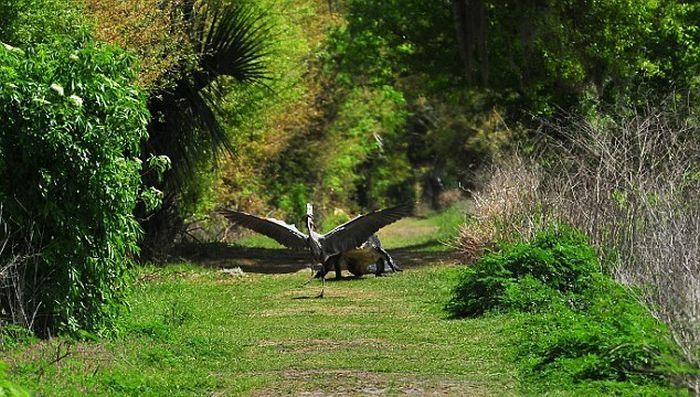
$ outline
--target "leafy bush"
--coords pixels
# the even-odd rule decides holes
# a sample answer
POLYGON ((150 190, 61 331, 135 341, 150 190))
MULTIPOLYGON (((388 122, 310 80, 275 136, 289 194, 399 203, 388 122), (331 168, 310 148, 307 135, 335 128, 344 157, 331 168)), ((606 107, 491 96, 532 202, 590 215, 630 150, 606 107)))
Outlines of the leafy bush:
POLYGON ((528 242, 512 244, 483 257, 472 266, 466 269, 451 301, 448 307, 456 316, 476 316, 491 310, 523 309, 532 305, 532 295, 544 296, 545 301, 550 294, 549 290, 563 294, 580 292, 590 284, 591 275, 599 270, 595 251, 588 245, 585 236, 564 226, 544 231, 528 242))
POLYGON ((583 292, 578 305, 572 307, 571 302, 561 299, 553 298, 540 315, 522 317, 517 355, 528 375, 544 379, 555 379, 560 382, 613 381, 643 383, 664 382, 664 374, 676 369, 673 363, 679 352, 670 340, 667 329, 651 316, 624 288, 605 276, 597 275, 589 288, 583 292))
MULTIPOLYGON (((6 45, 0 48, 0 157, 0 197, 11 234, 9 245, 14 249, 38 254, 25 259, 22 285, 27 312, 37 314, 32 326, 42 334, 56 330, 74 331, 80 328, 99 331, 107 328, 121 305, 130 258, 136 251, 140 229, 132 214, 139 194, 141 163, 138 159, 140 141, 146 136, 147 113, 143 95, 132 84, 135 74, 132 67, 133 58, 117 48, 94 44, 87 33, 82 32, 75 37, 57 36, 54 41, 18 49, 6 45)), ((3 299, 3 308, 11 304, 3 299)))
POLYGON ((80 14, 80 9, 70 2, 55 0, 0 0, 0 40, 14 46, 19 46, 43 43, 52 43, 56 37, 77 37, 82 35, 86 32, 83 18, 80 14))
POLYGON ((137 84, 152 92, 165 88, 171 88, 181 72, 182 66, 194 61, 193 49, 183 28, 189 23, 183 6, 185 2, 181 0, 170 0, 158 2, 135 0, 86 0, 85 13, 95 21, 93 28, 95 38, 99 41, 117 45, 136 54, 139 60, 140 67, 137 79, 137 84))
POLYGON ((483 257, 471 267, 466 269, 447 308, 456 316, 477 316, 489 311, 507 311, 516 314, 520 320, 512 331, 517 361, 525 375, 534 379, 536 384, 568 388, 573 384, 578 390, 614 391, 624 394, 641 392, 633 384, 647 385, 644 390, 652 394, 664 392, 674 371, 684 371, 679 359, 680 352, 670 339, 668 330, 648 313, 627 290, 600 272, 596 254, 582 234, 569 228, 560 226, 537 233, 528 243, 511 243, 483 257), (633 382, 622 386, 615 382, 633 382))
MULTIPOLYGON (((620 283, 632 286, 654 316, 668 325, 675 341, 682 349, 686 360, 700 367, 700 307, 697 303, 700 298, 700 261, 700 201, 697 196, 700 137, 696 106, 670 97, 658 104, 649 104, 643 109, 621 107, 587 118, 572 116, 544 123, 543 133, 537 135, 545 145, 537 157, 527 152, 528 161, 517 155, 497 163, 490 172, 490 179, 483 189, 474 195, 476 223, 497 240, 525 239, 551 221, 562 221, 585 232, 592 244, 607 254, 605 266, 620 283)), ((699 377, 688 377, 688 386, 700 393, 699 377)))

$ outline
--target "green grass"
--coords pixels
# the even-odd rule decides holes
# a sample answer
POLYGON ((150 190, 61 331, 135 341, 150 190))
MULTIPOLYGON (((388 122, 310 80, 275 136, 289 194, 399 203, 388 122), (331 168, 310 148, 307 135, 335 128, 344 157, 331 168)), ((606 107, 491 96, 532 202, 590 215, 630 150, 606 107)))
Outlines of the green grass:
MULTIPOLYGON (((40 395, 193 395, 284 394, 308 391, 324 393, 382 391, 388 394, 440 391, 453 394, 492 395, 514 395, 519 388, 515 367, 508 363, 509 349, 505 334, 498 332, 509 325, 508 319, 496 317, 450 321, 443 309, 457 280, 458 269, 453 266, 427 265, 385 278, 369 277, 328 282, 325 299, 308 299, 321 291, 318 281, 304 286, 311 274, 307 271, 284 275, 249 274, 236 276, 190 264, 174 264, 163 268, 147 267, 139 271, 138 280, 129 298, 131 310, 120 319, 120 335, 110 340, 78 341, 60 338, 17 346, 3 353, 10 377, 40 395)), ((424 219, 406 219, 385 236, 391 245, 414 245, 434 240, 449 230, 445 225, 458 223, 459 211, 454 211, 424 219)))
MULTIPOLYGON (((318 280, 306 285, 311 271, 277 275, 249 274, 238 276, 192 264, 173 264, 162 268, 148 267, 139 269, 137 281, 128 299, 131 310, 119 319, 120 335, 111 339, 78 341, 63 338, 20 343, 6 348, 0 359, 8 364, 9 378, 39 395, 81 396, 86 395, 166 396, 235 395, 297 395, 301 393, 357 395, 376 393, 387 395, 424 394, 481 396, 492 395, 606 395, 598 389, 584 389, 565 382, 545 383, 525 374, 517 363, 527 317, 523 313, 488 314, 477 318, 451 319, 445 309, 463 268, 454 265, 425 263, 389 277, 329 280, 325 299, 309 299, 321 292, 318 280)), ((447 239, 463 216, 458 208, 422 219, 405 219, 385 231, 385 244, 395 247, 422 246, 421 250, 445 249, 431 242, 447 239)))
POLYGON ((252 232, 250 232, 243 237, 235 241, 235 245, 243 247, 250 247, 269 248, 273 249, 280 248, 285 248, 274 240, 265 236, 252 232))
POLYGON ((428 267, 387 278, 370 277, 328 283, 325 299, 303 299, 319 293, 318 283, 300 287, 310 277, 308 272, 285 275, 247 275, 239 277, 182 263, 161 269, 150 268, 142 270, 139 282, 130 299, 132 310, 121 321, 122 336, 111 340, 79 342, 57 339, 24 347, 5 354, 12 378, 40 395, 185 395, 236 394, 261 389, 273 394, 296 393, 303 391, 337 392, 341 387, 358 390, 370 387, 398 392, 409 387, 422 389, 471 390, 477 395, 500 393, 513 394, 517 387, 514 370, 507 362, 507 344, 499 331, 509 322, 497 317, 472 320, 448 320, 442 309, 456 280, 457 272, 455 267, 428 267), (69 355, 54 363, 66 351, 69 355))
POLYGON ((420 251, 445 251, 450 250, 455 236, 459 228, 465 221, 465 215, 471 205, 471 201, 462 201, 454 204, 441 212, 432 212, 421 218, 406 218, 384 228, 378 234, 385 248, 393 249, 403 247, 418 246, 420 251))

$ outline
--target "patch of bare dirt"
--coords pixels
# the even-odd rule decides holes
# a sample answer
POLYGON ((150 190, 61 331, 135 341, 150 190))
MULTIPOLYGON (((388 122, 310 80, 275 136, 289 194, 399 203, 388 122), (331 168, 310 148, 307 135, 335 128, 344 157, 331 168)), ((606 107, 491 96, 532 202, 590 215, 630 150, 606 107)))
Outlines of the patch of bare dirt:
POLYGON ((381 339, 361 339, 346 340, 340 341, 324 339, 309 339, 285 341, 265 341, 258 343, 258 346, 268 347, 278 352, 312 353, 329 352, 340 350, 355 349, 361 349, 365 350, 374 349, 393 349, 396 345, 381 339))
POLYGON ((280 379, 268 388, 255 390, 247 395, 254 396, 272 396, 287 395, 308 397, 347 396, 490 396, 494 394, 484 383, 467 379, 433 376, 425 376, 413 374, 379 373, 348 370, 315 371, 288 370, 277 374, 280 379))

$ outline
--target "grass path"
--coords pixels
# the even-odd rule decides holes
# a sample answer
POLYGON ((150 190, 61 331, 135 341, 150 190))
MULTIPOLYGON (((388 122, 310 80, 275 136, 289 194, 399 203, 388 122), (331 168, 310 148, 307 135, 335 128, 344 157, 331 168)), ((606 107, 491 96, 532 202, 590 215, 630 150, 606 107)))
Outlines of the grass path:
MULTIPOLYGON (((450 263, 433 263, 410 268, 392 277, 333 280, 328 282, 325 299, 308 299, 319 292, 319 283, 304 284, 312 273, 308 270, 285 274, 230 274, 214 268, 183 264, 143 269, 129 301, 132 310, 120 320, 121 335, 115 339, 78 342, 59 338, 29 345, 5 353, 3 358, 9 365, 9 375, 39 395, 132 395, 136 396, 225 395, 433 395, 514 395, 520 390, 515 369, 508 361, 507 344, 500 331, 509 321, 500 317, 460 320, 449 320, 442 309, 457 278, 458 269, 450 263)), ((407 220, 405 225, 423 227, 434 220, 407 220)))

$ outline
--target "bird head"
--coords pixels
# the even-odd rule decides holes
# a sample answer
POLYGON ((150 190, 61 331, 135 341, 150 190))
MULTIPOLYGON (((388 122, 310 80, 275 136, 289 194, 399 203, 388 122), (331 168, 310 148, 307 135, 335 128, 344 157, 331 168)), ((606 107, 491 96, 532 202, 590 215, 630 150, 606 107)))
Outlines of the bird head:
POLYGON ((304 218, 304 220, 310 228, 314 225, 313 218, 313 208, 311 203, 307 203, 307 212, 304 218))

